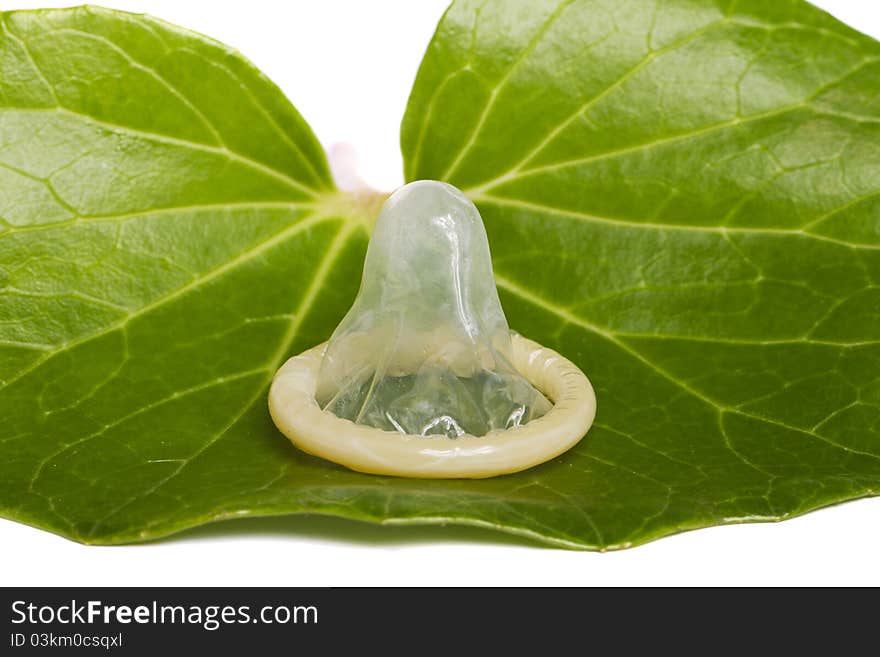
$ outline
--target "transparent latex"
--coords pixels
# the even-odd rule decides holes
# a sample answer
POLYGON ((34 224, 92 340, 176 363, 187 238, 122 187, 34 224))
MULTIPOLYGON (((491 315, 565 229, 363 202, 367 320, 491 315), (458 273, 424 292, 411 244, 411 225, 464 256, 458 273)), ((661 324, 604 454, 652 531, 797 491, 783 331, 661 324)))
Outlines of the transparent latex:
POLYGON ((481 436, 493 430, 516 427, 549 411, 552 404, 511 366, 511 335, 497 294, 486 233, 477 208, 459 191, 450 185, 434 181, 418 181, 400 188, 384 203, 369 244, 359 293, 354 304, 330 338, 319 372, 316 396, 321 408, 359 424, 402 433, 455 438, 464 434, 481 436))

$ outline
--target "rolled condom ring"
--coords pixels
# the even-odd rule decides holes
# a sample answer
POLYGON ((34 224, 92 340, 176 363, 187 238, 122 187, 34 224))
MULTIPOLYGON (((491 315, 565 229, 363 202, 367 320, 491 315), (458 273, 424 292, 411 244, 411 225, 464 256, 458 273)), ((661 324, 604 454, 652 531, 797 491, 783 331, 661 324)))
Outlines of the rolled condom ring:
POLYGON ((544 462, 569 449, 585 435, 595 417, 596 401, 590 381, 575 365, 557 353, 510 331, 497 294, 485 228, 478 210, 466 196, 449 184, 420 180, 398 189, 383 205, 369 243, 360 290, 353 305, 328 341, 288 360, 276 373, 269 394, 270 413, 277 427, 301 450, 366 473, 427 478, 476 478, 516 472, 544 462))

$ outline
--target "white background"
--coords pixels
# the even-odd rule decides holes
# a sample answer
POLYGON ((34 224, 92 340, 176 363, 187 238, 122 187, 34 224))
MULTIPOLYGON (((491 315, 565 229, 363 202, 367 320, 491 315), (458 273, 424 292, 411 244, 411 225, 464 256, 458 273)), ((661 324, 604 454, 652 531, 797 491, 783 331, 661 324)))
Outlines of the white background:
MULTIPOLYGON (((160 543, 119 547, 86 547, 35 529, 0 519, 0 585, 656 585, 825 585, 880 584, 880 498, 852 502, 779 524, 755 524, 712 528, 682 534, 627 551, 605 554, 574 552, 530 546, 500 534, 456 528, 413 528, 381 527, 335 519, 295 517, 237 520, 191 531, 160 543)), ((419 61, 446 4, 446 0, 310 0, 306 2, 142 0, 102 1, 105 6, 151 14, 204 33, 238 48, 284 90, 326 146, 349 143, 359 155, 361 175, 372 187, 389 190, 403 183, 398 134, 400 121, 419 61)), ((815 3, 849 24, 880 39, 880 4, 873 0, 822 0, 815 3)), ((78 3, 13 0, 3 8, 34 8, 78 3)))

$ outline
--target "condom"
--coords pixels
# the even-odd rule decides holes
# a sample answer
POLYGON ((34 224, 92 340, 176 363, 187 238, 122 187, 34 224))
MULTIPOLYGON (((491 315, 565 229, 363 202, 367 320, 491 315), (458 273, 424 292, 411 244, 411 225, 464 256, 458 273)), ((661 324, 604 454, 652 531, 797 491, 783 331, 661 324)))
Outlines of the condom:
POLYGON ((496 289, 487 236, 479 212, 466 196, 450 185, 434 181, 420 181, 403 186, 386 201, 377 220, 368 247, 360 290, 351 308, 326 343, 287 362, 277 374, 270 393, 270 409, 277 426, 304 450, 362 471, 407 476, 485 476, 523 469, 563 452, 586 432, 595 412, 595 398, 587 378, 562 356, 510 332, 496 289), (522 447, 524 429, 534 436, 532 446, 522 447), (564 440, 557 437, 560 420, 566 428, 564 440))

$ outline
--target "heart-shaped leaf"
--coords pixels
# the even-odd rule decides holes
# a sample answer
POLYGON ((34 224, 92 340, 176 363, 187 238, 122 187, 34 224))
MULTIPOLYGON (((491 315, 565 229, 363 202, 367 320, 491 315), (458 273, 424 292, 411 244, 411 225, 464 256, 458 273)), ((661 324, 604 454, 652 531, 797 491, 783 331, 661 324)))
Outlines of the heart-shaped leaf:
POLYGON ((513 327, 571 356, 591 376, 599 397, 597 424, 574 452, 525 473, 481 481, 418 481, 360 475, 296 451, 272 426, 264 405, 267 382, 283 358, 325 339, 351 301, 358 283, 369 211, 333 189, 319 144, 281 93, 233 50, 150 18, 94 9, 2 14, 0 45, 0 408, 0 513, 87 542, 121 542, 161 536, 203 522, 237 515, 318 512, 386 522, 453 522, 491 527, 576 547, 621 547, 687 528, 728 522, 779 518, 880 489, 878 287, 880 272, 880 46, 801 2, 594 2, 458 2, 446 14, 423 62, 404 123, 403 142, 408 177, 446 178, 469 191, 485 215, 506 310, 513 327))
POLYGON ((592 378, 600 404, 597 421, 586 440, 555 465, 533 472, 532 486, 556 494, 554 527, 585 546, 622 546, 683 529, 721 523, 778 519, 880 490, 880 45, 803 2, 602 0, 517 2, 456 2, 445 17, 421 67, 402 130, 408 178, 443 178, 462 188, 478 203, 490 233, 498 281, 511 326, 573 358, 592 378))
POLYGON ((275 369, 291 353, 321 341, 350 302, 356 285, 366 234, 355 213, 343 220, 322 150, 302 119, 276 88, 232 49, 149 18, 89 8, 3 14, 0 44, 0 285, 0 403, 1 415, 0 507, 4 514, 85 541, 107 542, 149 537, 230 513, 246 513, 277 503, 278 485, 300 492, 331 468, 297 454, 268 421, 264 394, 275 369))

